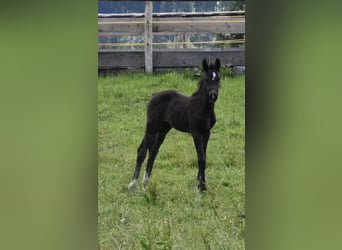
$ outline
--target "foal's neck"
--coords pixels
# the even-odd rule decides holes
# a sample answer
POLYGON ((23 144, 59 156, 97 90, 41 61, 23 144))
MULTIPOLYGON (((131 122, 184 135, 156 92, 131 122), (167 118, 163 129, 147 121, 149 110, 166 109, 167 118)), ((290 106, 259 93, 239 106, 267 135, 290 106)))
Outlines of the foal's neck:
POLYGON ((205 88, 204 87, 200 89, 198 96, 200 107, 202 110, 210 113, 211 112, 214 110, 214 103, 210 102, 205 88))
POLYGON ((202 80, 197 84, 199 85, 197 90, 192 94, 192 98, 197 99, 199 104, 199 109, 205 112, 211 113, 214 109, 214 103, 210 102, 207 95, 205 87, 204 79, 200 79, 202 80))

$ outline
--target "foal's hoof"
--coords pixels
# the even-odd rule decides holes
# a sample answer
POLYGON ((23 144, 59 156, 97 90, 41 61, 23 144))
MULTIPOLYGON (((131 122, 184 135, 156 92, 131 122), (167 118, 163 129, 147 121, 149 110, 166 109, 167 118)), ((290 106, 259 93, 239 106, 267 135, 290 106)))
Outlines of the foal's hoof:
POLYGON ((201 182, 203 183, 198 183, 198 190, 201 192, 205 192, 207 189, 206 185, 204 184, 206 183, 201 182))
POLYGON ((146 173, 145 174, 144 178, 142 182, 143 190, 146 191, 148 186, 148 180, 149 182, 148 175, 146 173))
POLYGON ((137 188, 137 180, 132 180, 128 187, 129 190, 132 191, 136 190, 137 188))
POLYGON ((144 182, 143 181, 142 186, 143 191, 146 191, 148 188, 148 183, 146 182, 144 182))

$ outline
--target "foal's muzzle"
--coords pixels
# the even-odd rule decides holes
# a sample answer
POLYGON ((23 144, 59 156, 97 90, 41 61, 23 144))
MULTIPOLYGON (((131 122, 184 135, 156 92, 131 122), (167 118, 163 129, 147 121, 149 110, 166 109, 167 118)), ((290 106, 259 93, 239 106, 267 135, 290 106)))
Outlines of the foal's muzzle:
POLYGON ((218 90, 214 88, 212 88, 208 90, 208 94, 209 100, 210 102, 215 103, 217 99, 218 95, 218 90))

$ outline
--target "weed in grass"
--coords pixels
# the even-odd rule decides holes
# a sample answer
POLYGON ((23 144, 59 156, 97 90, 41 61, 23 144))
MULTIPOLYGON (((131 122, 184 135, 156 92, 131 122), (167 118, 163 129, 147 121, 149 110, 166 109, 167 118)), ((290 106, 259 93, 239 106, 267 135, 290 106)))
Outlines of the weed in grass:
POLYGON ((149 185, 148 186, 144 196, 147 203, 151 205, 155 205, 157 200, 157 186, 155 182, 150 181, 149 185))

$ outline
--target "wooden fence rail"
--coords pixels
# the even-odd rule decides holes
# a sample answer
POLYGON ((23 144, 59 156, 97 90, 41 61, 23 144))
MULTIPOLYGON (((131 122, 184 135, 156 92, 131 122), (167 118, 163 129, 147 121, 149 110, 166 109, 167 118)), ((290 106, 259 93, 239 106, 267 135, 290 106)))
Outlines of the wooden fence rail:
MULTIPOLYGON (((195 67, 199 66, 204 58, 206 58, 211 61, 215 61, 215 58, 220 58, 222 65, 226 65, 241 66, 245 65, 245 52, 244 48, 229 48, 225 49, 210 49, 206 50, 202 49, 201 50, 195 49, 159 49, 153 50, 153 67, 156 69, 163 69, 180 68, 195 67)), ((145 54, 143 50, 105 50, 103 51, 98 51, 98 66, 100 70, 111 69, 137 69, 145 67, 145 54)))
MULTIPOLYGON (((202 34, 211 33, 209 34, 220 33, 245 33, 245 16, 241 14, 237 16, 230 13, 231 12, 220 12, 215 15, 205 15, 205 13, 201 16, 197 15, 195 16, 190 13, 161 13, 158 15, 153 14, 152 27, 152 32, 156 34, 171 34, 180 33, 195 34, 197 33, 202 34), (221 15, 224 13, 227 15, 221 15)), ((98 31, 99 36, 130 35, 135 35, 140 36, 144 35, 145 16, 137 15, 139 16, 133 15, 129 17, 125 16, 124 17, 115 15, 103 15, 99 14, 98 31)))
MULTIPOLYGON (((125 36, 144 36, 144 42, 132 44, 98 43, 99 45, 108 47, 113 46, 117 47, 122 46, 140 46, 145 50, 102 49, 99 47, 98 54, 98 66, 99 70, 108 69, 129 69, 144 68, 146 72, 151 72, 155 69, 162 68, 171 68, 194 67, 199 65, 204 58, 211 59, 219 57, 223 64, 241 66, 245 66, 245 48, 208 49, 186 49, 185 47, 190 41, 177 42, 173 42, 174 45, 183 45, 184 49, 153 49, 153 45, 160 45, 163 43, 152 43, 153 35, 176 34, 184 38, 191 34, 245 34, 245 11, 223 12, 195 13, 152 13, 152 1, 146 1, 145 13, 133 14, 98 14, 98 37, 125 36)), ((244 39, 233 41, 223 41, 220 43, 244 43, 244 39)), ((210 41, 205 43, 218 43, 221 41, 210 41)))

